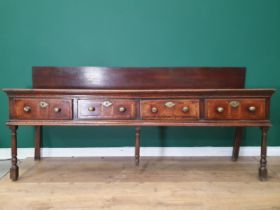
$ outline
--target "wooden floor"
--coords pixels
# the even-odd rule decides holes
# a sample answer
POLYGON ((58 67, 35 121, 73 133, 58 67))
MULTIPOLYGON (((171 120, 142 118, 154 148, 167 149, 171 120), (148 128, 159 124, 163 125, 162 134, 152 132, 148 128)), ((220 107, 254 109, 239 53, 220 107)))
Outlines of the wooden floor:
POLYGON ((242 158, 237 162, 231 162, 228 157, 210 158, 142 158, 140 167, 135 167, 132 158, 46 158, 39 162, 35 162, 31 159, 26 159, 20 163, 20 179, 16 182, 10 182, 8 174, 0 180, 0 210, 16 209, 30 209, 47 210, 51 209, 62 210, 68 209, 75 210, 100 209, 141 210, 148 209, 181 210, 185 209, 204 210, 240 210, 244 209, 253 210, 280 210, 280 157, 269 158, 269 182, 260 182, 257 178, 258 158, 253 157, 247 158, 242 158))
POLYGON ((5 175, 6 175, 9 170, 10 164, 10 160, 0 160, 0 178, 5 175))

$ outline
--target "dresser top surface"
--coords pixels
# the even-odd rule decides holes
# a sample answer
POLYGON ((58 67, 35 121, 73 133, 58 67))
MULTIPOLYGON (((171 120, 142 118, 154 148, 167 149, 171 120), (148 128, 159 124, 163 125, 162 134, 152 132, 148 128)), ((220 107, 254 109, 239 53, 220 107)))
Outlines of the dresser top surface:
POLYGON ((32 95, 63 95, 102 95, 109 94, 126 95, 124 94, 131 95, 143 94, 154 95, 165 95, 169 94, 180 95, 180 94, 185 95, 195 96, 202 95, 226 95, 224 96, 237 95, 264 96, 271 96, 275 91, 275 89, 269 88, 257 88, 259 89, 254 88, 226 89, 154 89, 156 90, 150 89, 145 90, 143 89, 18 89, 14 88, 12 89, 4 89, 2 90, 8 94, 14 94, 25 95, 23 94, 32 95))

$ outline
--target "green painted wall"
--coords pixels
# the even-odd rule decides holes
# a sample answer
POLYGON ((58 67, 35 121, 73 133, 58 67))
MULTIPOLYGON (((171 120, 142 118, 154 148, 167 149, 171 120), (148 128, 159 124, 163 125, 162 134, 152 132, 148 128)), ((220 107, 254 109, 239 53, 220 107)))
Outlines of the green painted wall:
MULTIPOLYGON (((72 66, 247 66, 247 87, 271 87, 279 89, 280 53, 280 0, 137 0, 49 0, 45 1, 33 0, 0 0, 0 88, 31 88, 31 67, 37 65, 72 66)), ((133 146, 134 128, 99 127, 53 128, 49 127, 44 130, 44 146, 51 147, 118 146, 133 146)), ((173 128, 143 128, 142 139, 142 145, 147 146, 224 146, 232 144, 233 128, 173 128)), ((280 95, 278 92, 272 99, 272 120, 274 125, 269 134, 269 145, 280 145, 280 116, 279 111, 280 95)), ((7 99, 4 93, 0 93, 0 148, 10 147, 9 131, 4 124, 7 119, 7 99)), ((33 128, 25 127, 19 129, 19 147, 33 147, 33 128)), ((242 145, 258 145, 260 129, 250 127, 246 132, 246 138, 242 145)))

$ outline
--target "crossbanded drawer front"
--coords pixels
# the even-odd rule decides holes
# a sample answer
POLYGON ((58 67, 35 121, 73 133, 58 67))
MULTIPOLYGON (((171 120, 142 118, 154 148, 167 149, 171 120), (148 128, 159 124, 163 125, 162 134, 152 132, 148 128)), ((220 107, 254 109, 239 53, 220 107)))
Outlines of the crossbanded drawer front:
POLYGON ((141 118, 144 119, 175 119, 173 120, 182 119, 199 119, 199 100, 180 100, 176 99, 174 100, 170 99, 168 100, 164 100, 158 99, 160 100, 142 100, 140 106, 140 110, 141 118))
POLYGON ((266 119, 266 103, 265 99, 254 99, 248 98, 250 99, 209 99, 205 100, 205 117, 206 119, 217 120, 262 120, 266 119))
POLYGON ((72 101, 71 99, 67 100, 63 99, 40 99, 20 98, 16 98, 11 100, 11 106, 10 115, 11 119, 28 120, 68 120, 72 119, 72 101))
POLYGON ((121 119, 135 119, 136 117, 136 102, 135 100, 123 99, 115 99, 103 100, 99 99, 93 100, 88 100, 80 99, 82 100, 78 100, 78 118, 81 119, 112 119, 116 120, 121 119))

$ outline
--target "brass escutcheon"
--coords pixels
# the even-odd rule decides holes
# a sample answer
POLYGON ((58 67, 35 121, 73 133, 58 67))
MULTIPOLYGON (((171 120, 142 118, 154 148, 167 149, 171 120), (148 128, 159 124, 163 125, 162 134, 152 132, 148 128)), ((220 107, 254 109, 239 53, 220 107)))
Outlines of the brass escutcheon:
POLYGON ((171 108, 175 106, 176 104, 170 101, 171 102, 166 102, 165 105, 166 107, 171 108))
POLYGON ((230 104, 231 107, 234 108, 235 108, 239 107, 240 103, 239 101, 231 101, 230 104))
POLYGON ((105 101, 101 104, 106 107, 110 107, 112 104, 113 103, 109 101, 105 101))
POLYGON ((47 102, 43 101, 42 100, 39 104, 41 108, 46 108, 49 104, 47 102))

